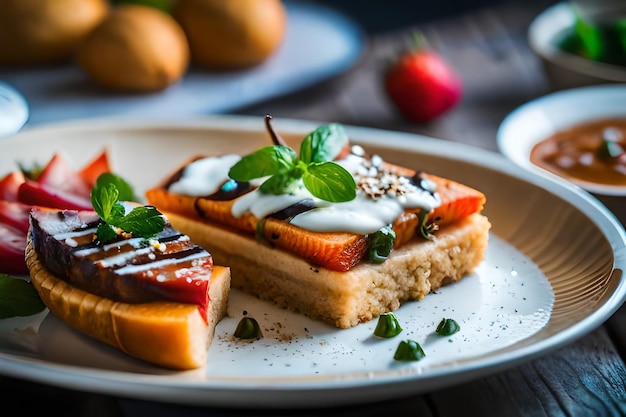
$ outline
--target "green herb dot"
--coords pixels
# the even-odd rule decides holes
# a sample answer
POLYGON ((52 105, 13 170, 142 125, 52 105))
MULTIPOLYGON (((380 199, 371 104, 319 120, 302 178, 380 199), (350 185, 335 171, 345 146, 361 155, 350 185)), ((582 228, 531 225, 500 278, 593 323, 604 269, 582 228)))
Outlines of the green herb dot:
POLYGON ((253 318, 247 316, 242 318, 238 324, 234 334, 234 336, 240 339, 259 339, 263 337, 260 327, 257 321, 253 318))
POLYGON ((605 140, 598 149, 598 157, 605 161, 610 161, 618 157, 626 151, 619 143, 614 142, 605 140))
POLYGON ((436 328, 436 334, 442 336, 449 336, 456 333, 460 330, 460 326, 454 319, 449 319, 443 318, 436 328))
POLYGON ((374 331, 374 336, 381 338, 390 338, 394 337, 402 332, 402 329, 397 318, 394 313, 385 313, 379 316, 377 325, 374 331))
POLYGON ((426 356, 421 346, 418 342, 409 339, 401 342, 398 346, 394 355, 394 359, 398 361, 418 361, 422 359, 426 356))

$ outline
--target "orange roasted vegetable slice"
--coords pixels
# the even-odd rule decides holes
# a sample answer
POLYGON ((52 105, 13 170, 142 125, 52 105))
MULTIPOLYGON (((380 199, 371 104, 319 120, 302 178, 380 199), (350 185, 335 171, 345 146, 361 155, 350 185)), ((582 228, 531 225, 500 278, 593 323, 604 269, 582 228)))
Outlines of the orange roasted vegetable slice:
MULTIPOLYGON (((282 220, 271 218, 261 220, 249 213, 236 218, 230 213, 234 200, 215 200, 204 197, 193 197, 170 193, 166 187, 171 182, 171 178, 146 192, 147 202, 165 213, 172 213, 220 226, 228 230, 253 236, 259 231, 258 237, 262 237, 265 242, 300 256, 315 265, 338 271, 347 271, 360 262, 368 251, 369 236, 342 232, 314 232, 300 228, 282 220)), ((420 174, 437 184, 437 191, 441 198, 441 205, 428 215, 428 223, 437 226, 433 229, 445 227, 483 209, 486 199, 482 192, 452 180, 428 174, 420 174)), ((399 247, 419 235, 419 210, 408 210, 391 225, 396 233, 395 248, 399 247)), ((395 167, 401 174, 413 176, 415 171, 400 167, 395 167)))
POLYGON ((444 178, 431 175, 424 175, 428 178, 437 183, 437 192, 441 199, 441 204, 433 210, 429 216, 429 222, 435 223, 441 227, 447 224, 454 223, 474 213, 482 211, 486 200, 485 195, 481 192, 468 186, 449 179, 444 178))

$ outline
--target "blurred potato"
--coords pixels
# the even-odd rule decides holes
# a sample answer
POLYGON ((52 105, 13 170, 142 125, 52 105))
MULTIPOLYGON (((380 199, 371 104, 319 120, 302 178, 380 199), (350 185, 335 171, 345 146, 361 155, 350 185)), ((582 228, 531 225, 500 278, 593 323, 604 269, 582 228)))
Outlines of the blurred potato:
POLYGON ((152 7, 128 4, 114 7, 109 14, 81 43, 77 52, 77 63, 94 81, 102 87, 125 91, 146 92, 162 90, 182 78, 188 68, 190 57, 189 48, 184 32, 178 23, 168 14, 152 7))
POLYGON ((284 6, 280 0, 173 0, 171 13, 184 29, 190 45, 192 63, 201 67, 213 69, 235 69, 253 66, 261 63, 271 56, 281 44, 285 36, 287 25, 287 15, 284 6))
POLYGON ((0 0, 0 64, 33 65, 55 63, 69 60, 74 52, 76 46, 106 15, 109 9, 108 0, 0 0))

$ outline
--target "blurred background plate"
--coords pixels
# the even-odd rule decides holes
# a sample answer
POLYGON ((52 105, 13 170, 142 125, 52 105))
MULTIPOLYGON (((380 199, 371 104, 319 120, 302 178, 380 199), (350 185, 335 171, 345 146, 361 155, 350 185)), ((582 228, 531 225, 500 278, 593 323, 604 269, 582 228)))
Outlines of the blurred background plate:
POLYGON ((284 43, 275 54, 259 66, 241 71, 215 72, 191 68, 181 82, 161 92, 150 94, 117 93, 96 87, 76 65, 53 66, 29 69, 0 68, 0 80, 11 84, 25 96, 30 106, 31 113, 27 126, 48 122, 97 116, 124 115, 160 118, 164 116, 170 117, 227 112, 246 105, 292 92, 310 86, 347 70, 361 57, 364 47, 364 37, 360 27, 345 15, 327 7, 304 2, 285 1, 288 17, 287 33, 284 43))
POLYGON ((0 82, 0 137, 12 134, 20 130, 27 121, 29 116, 29 108, 27 102, 21 94, 11 86, 5 83, 0 82))

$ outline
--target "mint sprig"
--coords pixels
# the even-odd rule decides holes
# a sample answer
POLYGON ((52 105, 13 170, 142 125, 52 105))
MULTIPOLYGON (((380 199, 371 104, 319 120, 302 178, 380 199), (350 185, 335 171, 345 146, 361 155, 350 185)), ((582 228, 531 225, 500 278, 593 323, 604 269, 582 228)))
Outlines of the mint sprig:
POLYGON ((154 206, 137 206, 127 213, 125 208, 120 201, 132 201, 133 197, 132 189, 128 183, 115 174, 108 173, 99 176, 91 193, 91 200, 93 208, 102 220, 97 227, 96 235, 101 243, 106 243, 116 238, 118 234, 116 229, 120 229, 137 237, 150 238, 164 229, 165 221, 160 212, 154 206))
POLYGON ((342 126, 338 124, 330 124, 318 128, 305 137, 301 144, 299 157, 293 149, 288 146, 279 144, 262 148, 241 158, 229 171, 229 177, 237 181, 244 182, 259 178, 268 177, 258 189, 262 192, 268 194, 287 194, 294 191, 299 185, 300 181, 313 196, 329 202, 343 202, 353 200, 356 196, 356 184, 352 175, 340 165, 332 161, 348 143, 348 139, 342 126))

